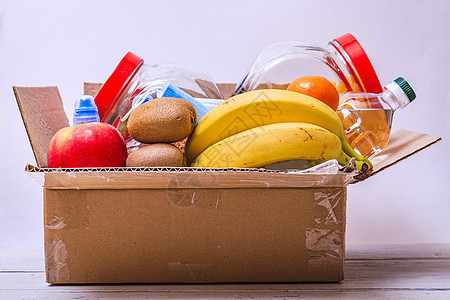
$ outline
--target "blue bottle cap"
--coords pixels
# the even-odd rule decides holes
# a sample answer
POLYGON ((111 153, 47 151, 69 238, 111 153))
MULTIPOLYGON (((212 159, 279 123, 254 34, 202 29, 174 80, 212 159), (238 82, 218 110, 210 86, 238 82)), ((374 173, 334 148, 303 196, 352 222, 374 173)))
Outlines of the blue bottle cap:
POLYGON ((73 125, 78 125, 86 123, 95 122, 100 122, 98 111, 93 97, 86 95, 76 100, 73 118, 73 125))
POLYGON ((94 97, 86 95, 76 100, 75 105, 75 114, 78 115, 85 115, 95 113, 99 114, 98 113, 98 111, 94 101, 94 97))

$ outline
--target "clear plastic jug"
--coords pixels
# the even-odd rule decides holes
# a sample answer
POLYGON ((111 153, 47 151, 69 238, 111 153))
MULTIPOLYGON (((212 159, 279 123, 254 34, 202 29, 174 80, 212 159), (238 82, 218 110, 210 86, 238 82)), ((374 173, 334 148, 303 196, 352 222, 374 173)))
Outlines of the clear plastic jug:
POLYGON ((360 92, 348 92, 340 95, 340 103, 337 112, 343 124, 345 137, 354 150, 369 159, 381 151, 387 144, 389 139, 394 113, 397 109, 402 109, 416 98, 416 94, 406 80, 401 77, 399 77, 387 85, 382 93, 377 94, 360 92))
POLYGON ((361 91, 375 93, 382 93, 382 87, 368 56, 354 36, 349 33, 335 39, 325 46, 310 43, 292 42, 279 43, 268 46, 263 50, 234 91, 234 95, 253 90, 270 88, 281 89, 286 89, 290 82, 300 77, 307 76, 320 76, 326 78, 335 85, 339 93, 350 91, 361 91))
POLYGON ((95 98, 95 102, 97 106, 101 122, 105 122, 115 126, 124 137, 126 141, 129 137, 127 129, 127 119, 134 104, 138 104, 157 97, 157 91, 164 89, 169 83, 187 93, 191 96, 197 98, 224 99, 217 85, 208 73, 204 71, 188 68, 176 63, 166 63, 150 65, 144 64, 144 60, 131 52, 128 52, 119 63, 116 68, 102 87, 95 98))

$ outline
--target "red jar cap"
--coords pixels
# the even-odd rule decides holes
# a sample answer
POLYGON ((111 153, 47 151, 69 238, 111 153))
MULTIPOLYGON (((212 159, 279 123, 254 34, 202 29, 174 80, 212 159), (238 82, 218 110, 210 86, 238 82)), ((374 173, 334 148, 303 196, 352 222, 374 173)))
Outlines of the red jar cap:
POLYGON ((130 82, 134 75, 142 64, 144 60, 129 51, 122 59, 100 90, 94 100, 97 107, 100 119, 103 123, 116 104, 125 88, 130 82))
MULTIPOLYGON (((333 40, 340 45, 347 55, 353 65, 366 92, 371 93, 379 93, 383 92, 383 89, 378 78, 374 69, 367 55, 360 44, 353 35, 348 33, 344 35, 333 40)), ((343 55, 346 60, 348 59, 343 55)))

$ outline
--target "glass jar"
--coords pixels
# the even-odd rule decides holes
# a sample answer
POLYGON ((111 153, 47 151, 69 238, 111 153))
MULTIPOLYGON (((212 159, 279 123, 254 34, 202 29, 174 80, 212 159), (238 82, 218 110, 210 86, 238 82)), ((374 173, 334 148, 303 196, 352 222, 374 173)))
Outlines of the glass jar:
MULTIPOLYGON (((170 84, 191 95, 194 102, 196 98, 223 99, 221 92, 214 81, 209 74, 203 71, 191 69, 175 63, 167 63, 151 65, 144 64, 144 60, 131 52, 128 52, 119 63, 113 72, 98 93, 95 99, 101 121, 115 126, 124 137, 126 141, 129 137, 127 129, 127 121, 130 111, 134 105, 142 103, 146 100, 152 99, 157 97, 157 93, 162 90, 169 84, 170 84)), ((203 105, 199 102, 197 103, 200 107, 203 105)))
POLYGON ((252 90, 272 88, 277 89, 286 89, 290 82, 304 76, 320 76, 324 77, 334 84, 340 94, 349 91, 359 91, 377 93, 382 92, 382 87, 368 56, 354 36, 350 34, 346 34, 331 41, 327 46, 323 46, 310 43, 290 42, 279 43, 268 46, 259 55, 233 93, 235 95, 252 90))

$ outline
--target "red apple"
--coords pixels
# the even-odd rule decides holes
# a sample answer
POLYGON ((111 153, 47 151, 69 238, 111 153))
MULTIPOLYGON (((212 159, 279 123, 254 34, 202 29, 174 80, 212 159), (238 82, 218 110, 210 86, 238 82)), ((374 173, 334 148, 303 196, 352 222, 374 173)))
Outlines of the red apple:
POLYGON ((70 168, 93 167, 123 167, 127 157, 127 150, 125 141, 121 134, 117 131, 115 127, 105 123, 96 122, 94 123, 88 123, 76 126, 62 128, 53 136, 49 144, 47 159, 49 168, 70 168))

